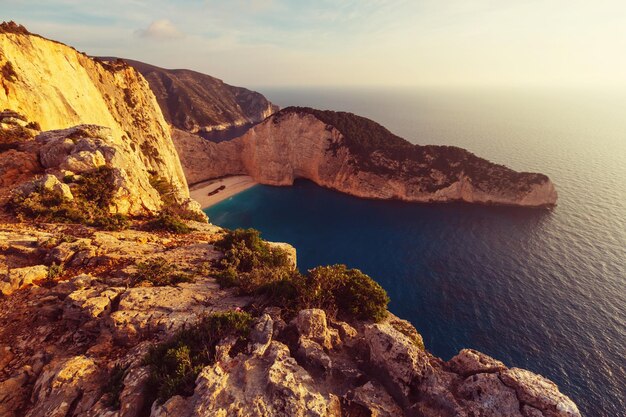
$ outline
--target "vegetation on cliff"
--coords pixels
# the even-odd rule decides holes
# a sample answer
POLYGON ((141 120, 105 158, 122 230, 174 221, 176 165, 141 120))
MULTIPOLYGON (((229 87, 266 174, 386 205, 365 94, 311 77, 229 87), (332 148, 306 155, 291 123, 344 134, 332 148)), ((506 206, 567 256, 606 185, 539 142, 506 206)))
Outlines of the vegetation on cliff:
POLYGON ((193 394, 196 378, 203 367, 215 363, 218 343, 228 337, 234 338, 234 342, 230 348, 230 355, 234 356, 245 348, 253 317, 244 312, 231 311, 212 314, 205 317, 197 324, 183 329, 177 333, 168 341, 151 348, 144 360, 144 364, 150 367, 150 374, 149 387, 152 394, 162 402, 175 395, 189 396, 193 394))
POLYGON ((65 178, 65 182, 69 183, 71 194, 71 199, 56 190, 47 189, 41 185, 29 192, 19 189, 15 191, 7 207, 19 218, 52 223, 78 223, 103 228, 107 230, 119 230, 128 227, 128 216, 110 213, 110 206, 115 194, 112 185, 114 173, 112 168, 104 166, 79 176, 72 176, 65 178))
POLYGON ((352 319, 380 321, 384 319, 389 298, 383 288, 367 275, 356 269, 349 269, 344 265, 322 266, 309 270, 306 274, 302 274, 294 268, 286 253, 279 248, 272 247, 266 242, 262 240, 258 231, 253 229, 238 229, 226 233, 222 239, 215 243, 215 247, 224 252, 224 257, 216 264, 219 271, 216 275, 219 282, 225 286, 236 286, 245 294, 257 294, 266 296, 266 305, 276 305, 293 312, 310 308, 319 308, 325 310, 332 316, 348 317, 352 319))
POLYGON ((131 276, 131 286, 149 285, 158 286, 169 286, 184 282, 189 282, 193 281, 191 276, 179 270, 177 265, 171 263, 161 256, 144 262, 140 262, 136 266, 137 271, 131 276))
POLYGON ((180 204, 176 199, 177 194, 176 189, 170 181, 156 174, 156 172, 151 172, 150 184, 159 194, 163 203, 163 207, 156 217, 148 223, 148 228, 155 230, 162 230, 178 234, 187 234, 194 230, 184 222, 190 220, 201 222, 207 222, 206 218, 198 213, 187 209, 180 204))

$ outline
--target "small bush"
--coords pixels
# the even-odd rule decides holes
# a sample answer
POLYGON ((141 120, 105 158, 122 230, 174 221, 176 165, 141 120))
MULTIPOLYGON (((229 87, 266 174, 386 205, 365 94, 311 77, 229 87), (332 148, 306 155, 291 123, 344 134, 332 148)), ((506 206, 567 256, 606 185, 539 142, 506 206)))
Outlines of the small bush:
POLYGON ((86 201, 90 202, 97 207, 99 211, 106 210, 107 212, 113 201, 114 195, 114 189, 112 185, 114 182, 114 169, 109 167, 104 166, 90 172, 84 173, 77 177, 76 185, 72 190, 74 196, 86 201))
POLYGON ((387 306, 390 300, 385 290, 376 282, 367 275, 359 270, 355 269, 346 270, 344 265, 334 266, 340 269, 344 275, 343 281, 336 294, 337 303, 341 311, 345 312, 358 319, 380 321, 386 317, 387 311, 387 306))
POLYGON ((394 320, 390 322, 392 327, 409 338, 413 344, 421 350, 426 350, 422 338, 414 327, 407 322, 403 320, 394 320))
POLYGON ((106 405, 116 410, 120 409, 120 396, 124 387, 123 383, 126 376, 128 367, 125 367, 117 363, 112 370, 106 383, 102 390, 105 400, 106 405))
POLYGON ((65 199, 58 195, 41 190, 35 191, 28 195, 18 193, 14 195, 9 203, 9 208, 19 218, 29 218, 40 221, 64 223, 78 223, 103 228, 109 230, 121 230, 128 227, 129 220, 126 216, 110 213, 110 207, 113 201, 114 191, 112 186, 114 173, 112 168, 102 167, 91 172, 83 174, 79 177, 63 178, 67 182, 71 182, 71 188, 74 199, 70 201, 65 199))
POLYGON ((235 287, 239 284, 239 275, 237 271, 234 267, 226 267, 226 268, 218 272, 214 275, 218 283, 222 288, 226 288, 235 287))
MULTIPOLYGON (((182 220, 191 220, 206 223, 207 219, 205 217, 198 213, 190 211, 183 207, 176 199, 177 191, 170 181, 162 177, 157 175, 157 173, 152 171, 150 178, 150 183, 154 189, 158 192, 164 204, 164 208, 161 214, 169 217, 179 223, 182 223, 182 220)), ((193 229, 189 229, 190 232, 193 229)))
POLYGON ((319 266, 311 270, 299 280, 295 282, 297 294, 297 308, 321 308, 333 314, 338 314, 361 320, 367 320, 380 321, 386 317, 389 298, 382 287, 367 275, 356 269, 349 269, 344 265, 319 266))
POLYGON ((128 228, 130 224, 130 220, 127 216, 116 213, 108 216, 102 216, 94 218, 89 224, 93 226, 101 228, 105 230, 116 231, 123 230, 128 228))
POLYGON ((56 278, 61 275, 64 271, 64 265, 62 264, 58 264, 54 263, 49 267, 47 277, 48 280, 52 280, 56 278))
POLYGON ((155 219, 149 222, 148 226, 153 230, 164 230, 172 233, 181 234, 187 234, 193 231, 194 229, 183 222, 183 221, 178 215, 171 213, 167 211, 162 211, 155 219))
POLYGON ((176 266, 165 259, 165 258, 160 257, 152 259, 144 263, 136 264, 137 270, 131 278, 131 285, 136 286, 144 282, 150 283, 154 286, 169 286, 184 282, 193 282, 191 276, 185 273, 178 271, 176 266))
POLYGON ((223 252, 225 256, 221 261, 221 265, 226 268, 230 267, 235 268, 238 272, 242 272, 246 273, 260 267, 273 268, 291 268, 291 263, 287 254, 284 250, 271 246, 260 237, 260 232, 253 229, 235 229, 237 230, 227 232, 221 239, 214 244, 215 248, 223 252))
POLYGON ((198 265, 196 269, 196 273, 199 275, 206 276, 210 275, 213 270, 211 262, 205 261, 198 265))
POLYGON ((84 211, 84 206, 82 211, 80 206, 77 202, 66 200, 57 195, 50 194, 43 191, 35 191, 28 195, 18 193, 13 196, 8 206, 18 218, 29 218, 40 221, 59 222, 67 222, 82 223, 86 222, 86 215, 84 211))
POLYGON ((213 314, 206 317, 193 327, 181 330, 169 341, 152 347, 144 359, 144 364, 150 367, 150 377, 149 386, 154 397, 162 402, 175 395, 189 396, 193 394, 195 379, 203 367, 213 364, 215 360, 217 344, 223 339, 230 336, 235 337, 237 341, 231 351, 232 356, 244 349, 253 319, 249 314, 242 312, 227 312, 213 314))
POLYGON ((258 231, 251 229, 245 230, 240 229, 226 233, 215 245, 215 248, 223 252, 224 256, 217 265, 218 272, 213 275, 222 287, 238 287, 243 294, 265 294, 267 303, 280 306, 292 312, 308 308, 322 308, 332 315, 340 314, 355 319, 381 321, 386 315, 386 309, 389 299, 384 289, 367 275, 356 269, 349 269, 344 265, 325 266, 314 268, 304 275, 294 270, 285 251, 271 246, 262 240, 258 231))

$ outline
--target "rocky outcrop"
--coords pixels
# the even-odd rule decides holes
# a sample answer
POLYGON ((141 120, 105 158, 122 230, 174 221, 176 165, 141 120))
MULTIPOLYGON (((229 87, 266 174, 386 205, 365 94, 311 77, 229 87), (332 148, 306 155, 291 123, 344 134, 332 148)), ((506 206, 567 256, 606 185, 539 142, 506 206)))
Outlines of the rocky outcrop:
POLYGON ((557 195, 554 186, 546 176, 539 174, 519 173, 477 157, 466 150, 452 147, 412 145, 372 121, 347 113, 324 112, 311 109, 287 108, 254 127, 241 137, 228 142, 209 144, 191 136, 175 135, 175 142, 181 156, 186 174, 195 182, 225 175, 244 174, 252 176, 256 182, 272 185, 291 185, 296 178, 306 178, 319 185, 359 197, 379 199, 394 199, 417 202, 441 202, 460 201, 475 203, 526 206, 549 206, 556 203, 557 195))
POLYGON ((45 132, 36 137, 36 141, 40 145, 39 154, 39 159, 44 169, 51 174, 55 174, 62 178, 88 173, 103 167, 110 167, 113 171, 110 187, 115 190, 110 209, 111 213, 135 215, 156 213, 163 205, 159 194, 150 183, 150 174, 144 164, 126 143, 117 143, 113 140, 111 129, 92 125, 82 125, 67 129, 45 132))
POLYGON ((0 292, 5 295, 9 295, 21 288, 29 286, 34 282, 44 280, 48 275, 48 267, 44 265, 10 269, 12 270, 6 272, 4 277, 0 276, 0 292))
MULTIPOLYGON (((67 202, 74 201, 73 189, 79 186, 82 177, 103 169, 111 171, 102 177, 106 184, 92 186, 105 187, 110 196, 107 207, 103 207, 106 213, 133 216, 153 215, 163 208, 164 202, 159 192, 153 187, 153 180, 159 177, 149 170, 128 143, 115 141, 109 128, 92 125, 81 125, 66 129, 42 132, 33 140, 19 143, 16 150, 8 150, 6 160, 8 167, 12 167, 17 156, 23 154, 15 164, 24 169, 17 175, 13 175, 13 170, 6 170, 4 176, 0 176, 0 194, 6 194, 6 190, 13 190, 13 195, 28 196, 35 192, 67 202), (9 180, 27 179, 33 176, 37 176, 29 181, 13 182, 9 180)), ((198 204, 188 198, 178 195, 179 200, 185 209, 203 216, 198 204)), ((4 152, 0 158, 0 162, 5 161, 4 152)))
POLYGON ((130 149, 136 161, 141 161, 147 170, 153 171, 172 182, 181 199, 189 197, 186 181, 175 149, 171 140, 170 132, 148 83, 135 69, 123 63, 105 64, 96 61, 70 47, 32 34, 18 25, 4 23, 0 29, 0 69, 5 76, 0 77, 0 109, 10 109, 23 116, 42 130, 62 129, 81 124, 92 124, 109 128, 111 144, 130 149))
MULTIPOLYGON (((235 126, 243 126, 253 124, 261 121, 279 109, 260 94, 244 88, 231 86, 218 79, 208 75, 185 69, 165 69, 133 60, 123 60, 136 69, 145 77, 156 97, 166 120, 178 129, 195 133, 201 131, 223 130, 235 126)), ((116 58, 100 58, 111 61, 116 58)))

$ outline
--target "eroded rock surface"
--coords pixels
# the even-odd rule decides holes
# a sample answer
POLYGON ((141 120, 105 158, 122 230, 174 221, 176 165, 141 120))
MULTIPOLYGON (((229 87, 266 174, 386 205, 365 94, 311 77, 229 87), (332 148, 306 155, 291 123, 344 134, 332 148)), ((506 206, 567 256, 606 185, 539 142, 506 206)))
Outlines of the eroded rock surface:
POLYGON ((318 309, 302 310, 290 316, 274 306, 258 313, 245 348, 234 351, 232 341, 224 340, 216 350, 216 362, 201 369, 191 397, 174 396, 163 403, 155 402, 148 384, 149 371, 141 361, 152 344, 168 339, 177 329, 191 325, 208 313, 246 309, 255 302, 254 298, 238 296, 234 290, 220 289, 214 279, 202 273, 205 263, 222 256, 211 245, 220 229, 207 224, 186 237, 161 236, 141 231, 104 232, 87 228, 40 231, 21 225, 1 227, 0 239, 19 251, 0 245, 0 255, 10 263, 7 269, 20 277, 30 271, 49 268, 44 263, 62 259, 67 268, 53 280, 34 281, 0 300, 0 410, 4 416, 38 415, 136 417, 143 415, 184 417, 214 415, 257 416, 515 416, 574 417, 580 415, 574 403, 545 378, 520 369, 508 369, 503 363, 473 350, 464 350, 446 363, 426 352, 420 334, 408 323, 391 315, 381 323, 343 322, 318 309), (127 286, 137 264, 159 257, 194 277, 194 282, 163 286, 127 286), (117 364, 124 372, 115 408, 105 388, 117 364))

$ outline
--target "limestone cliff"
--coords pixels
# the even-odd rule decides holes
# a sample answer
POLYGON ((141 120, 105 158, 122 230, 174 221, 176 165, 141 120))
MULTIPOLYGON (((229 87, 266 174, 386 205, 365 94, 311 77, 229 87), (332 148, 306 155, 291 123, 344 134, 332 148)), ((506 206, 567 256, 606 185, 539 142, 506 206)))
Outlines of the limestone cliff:
POLYGON ((322 186, 360 197, 380 199, 395 199, 418 202, 438 202, 461 201, 475 203, 527 206, 547 206, 556 204, 557 193, 549 178, 542 174, 520 173, 480 158, 465 150, 456 147, 414 145, 392 134, 388 130, 372 121, 352 114, 293 107, 282 110, 251 129, 241 137, 226 143, 206 145, 198 138, 174 136, 186 173, 194 182, 228 174, 248 174, 260 183, 274 185, 291 185, 296 178, 306 178, 322 186), (219 161, 234 161, 225 166, 219 161), (203 167, 210 164, 210 168, 202 172, 203 167))
MULTIPOLYGON (((148 81, 158 101, 166 120, 178 129, 192 132, 220 130, 236 126, 244 126, 259 122, 279 109, 259 93, 243 88, 229 85, 214 77, 194 71, 183 69, 166 69, 133 60, 125 59, 123 60, 139 71, 148 81)), ((114 58, 100 58, 106 60, 114 60, 114 58)))
POLYGON ((236 175, 245 172, 245 168, 241 157, 243 150, 243 142, 240 140, 233 140, 225 142, 216 143, 203 139, 196 135, 174 128, 172 132, 172 137, 181 161, 187 180, 191 185, 205 180, 230 175, 236 175))
POLYGON ((29 33, 24 28, 13 23, 4 23, 0 27, 0 109, 9 109, 17 112, 33 123, 37 123, 41 130, 63 129, 82 124, 89 124, 103 126, 111 129, 111 139, 114 144, 130 148, 147 169, 158 173, 172 182, 181 200, 189 197, 186 181, 170 135, 170 130, 162 115, 154 95, 145 79, 133 68, 124 64, 107 65, 96 61, 70 47, 29 33))

